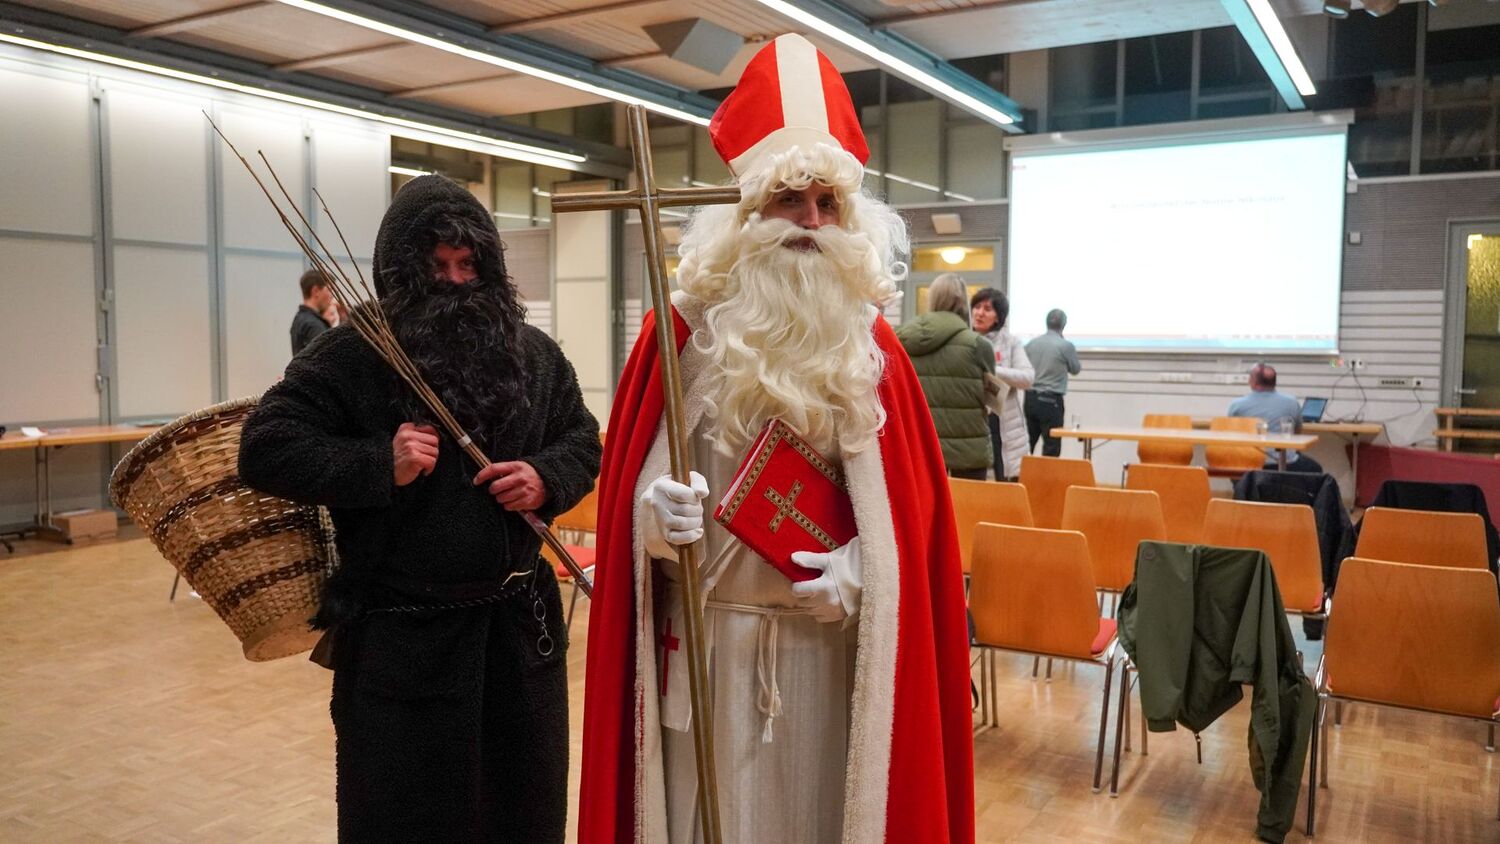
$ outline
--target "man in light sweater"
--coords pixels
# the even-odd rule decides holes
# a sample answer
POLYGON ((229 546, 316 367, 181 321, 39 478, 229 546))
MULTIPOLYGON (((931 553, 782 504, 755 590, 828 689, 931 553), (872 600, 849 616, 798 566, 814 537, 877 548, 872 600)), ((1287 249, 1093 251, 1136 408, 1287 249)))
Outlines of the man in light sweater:
POLYGON ((1026 344, 1025 352, 1035 371, 1032 389, 1026 393, 1024 406, 1029 438, 1029 451, 1034 451, 1039 438, 1043 439, 1043 456, 1060 456, 1061 440, 1050 435, 1052 428, 1064 426, 1064 397, 1067 391, 1069 376, 1080 374, 1081 366, 1074 344, 1062 336, 1067 320, 1066 314, 1061 309, 1053 309, 1046 316, 1047 333, 1035 338, 1026 344))
MULTIPOLYGON (((1300 430, 1301 406, 1297 398, 1276 390, 1277 376, 1276 370, 1268 364, 1260 363, 1252 367, 1249 375, 1251 392, 1235 400, 1229 407, 1229 415, 1233 417, 1254 417, 1265 421, 1267 433, 1296 433, 1300 430)), ((1324 470, 1314 459, 1299 451, 1291 451, 1288 456, 1287 471, 1320 473, 1324 470)), ((1276 451, 1268 451, 1265 469, 1276 469, 1278 464, 1276 451)))

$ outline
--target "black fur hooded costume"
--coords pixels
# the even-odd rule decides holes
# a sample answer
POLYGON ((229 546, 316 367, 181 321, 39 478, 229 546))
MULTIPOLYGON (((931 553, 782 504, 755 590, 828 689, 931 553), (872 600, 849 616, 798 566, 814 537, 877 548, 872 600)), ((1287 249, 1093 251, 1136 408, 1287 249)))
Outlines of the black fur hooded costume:
MULTIPOLYGON (((415 399, 351 327, 329 330, 293 360, 244 426, 239 463, 241 476, 251 487, 292 500, 328 506, 336 527, 341 566, 329 583, 316 623, 332 631, 333 688, 331 710, 336 736, 339 837, 344 842, 563 841, 566 816, 568 733, 565 639, 558 585, 549 565, 538 564, 539 540, 524 522, 471 483, 475 469, 450 436, 443 434, 435 470, 404 487, 394 486, 392 439, 400 423, 413 420, 415 399), (527 573, 500 587, 511 572, 527 573), (467 602, 469 607, 420 609, 467 602)), ((597 422, 586 409, 573 370, 552 339, 523 323, 512 348, 523 363, 526 403, 496 430, 472 432, 493 461, 523 460, 535 467, 548 496, 538 514, 547 520, 574 505, 591 489, 601 457, 597 422)), ((403 186, 382 221, 375 253, 375 279, 383 301, 397 285, 420 284, 431 277, 428 252, 433 220, 443 210, 494 233, 493 219, 465 189, 443 178, 428 175, 403 186)), ((480 283, 509 285, 499 248, 492 255, 476 254, 480 283)))

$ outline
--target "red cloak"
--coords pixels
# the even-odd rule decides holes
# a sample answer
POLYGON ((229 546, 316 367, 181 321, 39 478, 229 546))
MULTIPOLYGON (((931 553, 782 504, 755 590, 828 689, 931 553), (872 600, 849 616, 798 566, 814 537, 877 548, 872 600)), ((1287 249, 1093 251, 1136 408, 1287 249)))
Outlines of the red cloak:
MULTIPOLYGON (((972 842, 974 838, 973 769, 967 624, 957 541, 943 459, 927 404, 906 353, 883 318, 877 317, 872 331, 887 360, 878 393, 888 417, 877 442, 899 571, 893 587, 898 589, 891 700, 877 716, 883 723, 851 724, 851 731, 890 740, 884 794, 884 840, 891 842, 972 842)), ((660 425, 663 405, 654 314, 648 314, 614 398, 600 479, 595 591, 590 611, 578 841, 592 844, 635 841, 637 816, 637 749, 642 740, 644 703, 636 693, 637 618, 632 521, 636 483, 660 425)), ((692 330, 674 308, 676 351, 680 356, 692 330)))

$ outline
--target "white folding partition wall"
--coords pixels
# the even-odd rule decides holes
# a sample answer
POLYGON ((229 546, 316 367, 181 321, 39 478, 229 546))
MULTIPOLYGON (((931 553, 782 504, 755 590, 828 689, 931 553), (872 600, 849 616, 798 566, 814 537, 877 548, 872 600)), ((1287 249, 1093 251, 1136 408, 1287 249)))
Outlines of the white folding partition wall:
POLYGON ((203 114, 210 102, 107 80, 102 93, 109 238, 108 274, 113 302, 116 411, 121 418, 166 417, 212 403, 214 396, 214 270, 210 245, 213 230, 212 207, 208 191, 209 149, 203 114))
MULTIPOLYGON (((305 261, 262 194, 207 126, 206 110, 251 159, 262 149, 330 246, 343 249, 325 216, 315 209, 314 186, 326 197, 360 267, 369 275, 376 229, 389 200, 389 136, 377 126, 118 69, 6 47, 0 49, 0 114, 7 115, 0 142, 0 357, 11 364, 0 368, 0 424, 83 424, 173 417, 221 400, 260 393, 278 379, 290 357, 289 325, 300 299, 297 282, 305 261)), ((53 460, 58 506, 98 506, 108 456, 92 449, 65 449, 53 460)), ((0 457, 0 525, 21 521, 31 514, 30 456, 11 451, 0 457)))
MULTIPOLYGON (((596 211, 553 214, 552 260, 555 290, 554 336, 576 371, 586 405, 603 426, 607 423, 615 380, 613 353, 614 223, 613 212, 596 211)), ((556 186, 556 190, 570 192, 609 189, 608 181, 578 181, 556 186)))
POLYGON ((96 299, 97 221, 95 190, 95 143, 90 85, 87 76, 60 72, 32 73, 0 65, 0 114, 6 115, 0 141, 0 249, 0 361, 0 420, 74 421, 99 417, 100 401, 96 384, 98 335, 96 299))

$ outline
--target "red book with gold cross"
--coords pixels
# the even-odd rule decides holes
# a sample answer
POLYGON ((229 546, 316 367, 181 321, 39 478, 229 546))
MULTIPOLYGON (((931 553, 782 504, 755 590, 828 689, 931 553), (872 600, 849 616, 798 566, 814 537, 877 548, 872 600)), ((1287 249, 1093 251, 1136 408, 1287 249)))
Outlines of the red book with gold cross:
POLYGON ((817 578, 821 572, 794 564, 790 556, 798 551, 829 552, 849 542, 857 535, 857 526, 841 472, 779 419, 773 419, 753 444, 735 476, 735 480, 715 510, 714 518, 738 539, 795 583, 817 578))

